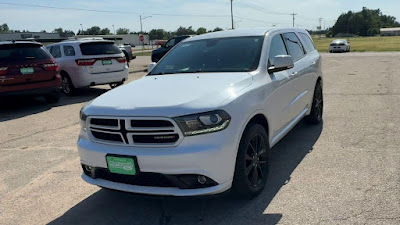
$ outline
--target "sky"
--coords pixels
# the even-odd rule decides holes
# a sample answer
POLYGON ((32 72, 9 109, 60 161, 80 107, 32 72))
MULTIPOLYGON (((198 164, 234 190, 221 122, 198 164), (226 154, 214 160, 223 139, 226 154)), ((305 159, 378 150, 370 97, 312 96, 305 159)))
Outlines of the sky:
MULTIPOLYGON (((174 32, 179 26, 191 26, 195 29, 202 27, 213 30, 216 26, 227 30, 231 27, 230 8, 230 0, 204 0, 200 1, 182 0, 90 0, 0 0, 0 23, 7 23, 12 30, 20 30, 38 31, 45 30, 49 32, 59 27, 77 32, 82 25, 85 30, 92 26, 108 27, 113 33, 113 24, 115 28, 127 28, 133 31, 140 31, 140 14, 143 17, 152 16, 142 21, 144 31, 159 28, 174 32), (104 11, 116 11, 114 12, 100 12, 36 7, 16 5, 6 5, 1 3, 24 4, 63 8, 71 8, 104 11)), ((319 23, 319 18, 323 18, 321 23, 322 27, 331 27, 340 14, 349 11, 360 11, 363 6, 373 9, 379 8, 385 14, 395 16, 400 22, 400 0, 394 0, 273 0, 233 0, 234 22, 236 28, 267 27, 273 26, 284 27, 292 27, 292 13, 296 13, 295 20, 295 26, 307 29, 314 29, 319 23)))

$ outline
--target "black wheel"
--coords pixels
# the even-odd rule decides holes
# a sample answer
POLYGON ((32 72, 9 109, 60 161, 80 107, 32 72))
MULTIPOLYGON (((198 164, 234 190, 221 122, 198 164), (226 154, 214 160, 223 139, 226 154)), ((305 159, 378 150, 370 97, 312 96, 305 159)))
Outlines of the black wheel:
POLYGON ((258 124, 250 124, 248 128, 246 128, 240 143, 237 156, 233 184, 233 191, 241 197, 248 198, 252 198, 260 194, 265 187, 269 171, 269 155, 270 151, 269 146, 269 141, 267 133, 262 125, 258 124))
POLYGON ((67 95, 71 95, 75 94, 76 89, 75 88, 70 78, 67 74, 63 74, 61 75, 62 77, 62 85, 61 89, 63 93, 67 95))
POLYGON ((109 84, 111 89, 113 89, 117 87, 122 85, 124 82, 117 82, 109 84))
POLYGON ((53 92, 46 95, 44 97, 46 101, 46 102, 51 103, 57 103, 59 101, 60 97, 60 93, 57 91, 58 92, 53 92))
POLYGON ((311 112, 310 115, 309 115, 305 118, 308 123, 313 124, 318 124, 322 122, 323 110, 323 92, 320 80, 316 85, 315 89, 314 94, 311 112))

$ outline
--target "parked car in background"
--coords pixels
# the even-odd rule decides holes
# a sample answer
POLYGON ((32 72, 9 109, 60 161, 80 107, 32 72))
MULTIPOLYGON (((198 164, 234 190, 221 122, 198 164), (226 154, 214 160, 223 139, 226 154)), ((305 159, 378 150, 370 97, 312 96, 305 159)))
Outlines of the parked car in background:
POLYGON ((118 45, 119 48, 124 54, 127 61, 127 65, 129 66, 130 61, 136 58, 135 54, 134 56, 133 54, 133 50, 131 45, 128 44, 118 45))
POLYGON ((350 49, 350 44, 347 40, 343 39, 336 39, 335 41, 334 39, 330 45, 329 50, 330 53, 339 52, 350 52, 351 48, 350 49))
POLYGON ((170 39, 164 44, 159 48, 154 50, 151 57, 152 62, 157 62, 170 50, 176 45, 182 41, 192 36, 188 35, 184 35, 186 36, 181 36, 172 38, 170 39))
POLYGON ((109 41, 98 39, 86 39, 69 40, 47 46, 48 51, 52 54, 60 68, 60 74, 62 78, 62 89, 64 93, 69 95, 74 94, 77 88, 108 84, 113 88, 123 84, 127 78, 129 73, 124 53, 115 45, 113 41, 109 41))
POLYGON ((117 89, 106 93, 95 99, 81 110, 80 117, 82 127, 78 142, 78 148, 83 171, 82 178, 88 183, 110 189, 144 194, 178 196, 210 195, 220 193, 232 188, 238 195, 251 198, 261 193, 267 183, 270 161, 270 149, 282 139, 296 124, 304 118, 311 124, 322 123, 323 106, 321 58, 314 46, 310 36, 305 29, 263 28, 217 32, 201 35, 185 40, 174 48, 143 78, 117 89))
POLYGON ((61 85, 61 78, 59 73, 59 69, 54 59, 43 46, 42 44, 36 42, 18 41, 7 41, 5 42, 0 42, 0 95, 1 97, 13 95, 37 95, 44 96, 48 103, 54 103, 59 101, 59 89, 61 85))

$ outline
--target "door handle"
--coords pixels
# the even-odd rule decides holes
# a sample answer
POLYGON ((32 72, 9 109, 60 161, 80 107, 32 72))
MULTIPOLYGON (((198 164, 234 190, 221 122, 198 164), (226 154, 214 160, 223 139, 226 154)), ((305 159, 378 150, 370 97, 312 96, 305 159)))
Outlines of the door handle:
POLYGON ((294 72, 290 75, 293 76, 294 76, 298 74, 298 72, 294 72))
POLYGON ((312 66, 316 65, 317 62, 315 61, 311 64, 312 66))

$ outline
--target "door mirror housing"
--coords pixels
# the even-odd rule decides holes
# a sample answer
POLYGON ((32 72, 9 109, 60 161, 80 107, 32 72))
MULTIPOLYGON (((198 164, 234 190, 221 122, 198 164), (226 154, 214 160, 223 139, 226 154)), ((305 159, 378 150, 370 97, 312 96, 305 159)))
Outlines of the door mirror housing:
POLYGON ((273 73, 283 71, 290 69, 294 67, 294 63, 293 58, 289 55, 279 55, 274 57, 274 65, 268 68, 268 72, 271 73, 273 73))
POLYGON ((147 72, 151 72, 157 64, 154 62, 153 62, 149 64, 148 67, 147 72))

